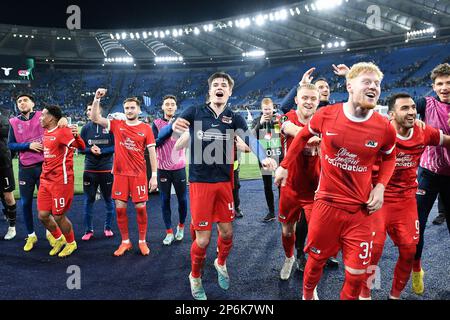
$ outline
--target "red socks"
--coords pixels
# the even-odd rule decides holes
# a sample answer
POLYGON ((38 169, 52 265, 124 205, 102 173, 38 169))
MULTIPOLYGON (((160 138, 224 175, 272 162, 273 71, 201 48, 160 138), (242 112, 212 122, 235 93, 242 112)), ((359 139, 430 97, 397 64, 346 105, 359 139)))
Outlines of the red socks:
POLYGON ((129 240, 128 225, 127 208, 116 208, 117 217, 117 221, 118 227, 122 237, 122 241, 129 240))
POLYGON ((293 257, 294 256, 295 242, 296 238, 294 233, 291 237, 287 237, 283 235, 282 236, 282 242, 286 257, 289 258, 293 257))
POLYGON ((399 247, 399 258, 395 268, 391 294, 393 297, 398 298, 400 297, 401 293, 409 280, 416 251, 416 246, 414 245, 412 246, 403 246, 399 247))
POLYGON ((343 300, 358 300, 362 285, 366 278, 366 274, 365 273, 357 275, 353 274, 352 274, 346 270, 345 273, 345 278, 343 287, 341 291, 340 299, 343 300))
POLYGON ((308 258, 305 268, 304 274, 303 289, 303 296, 305 300, 312 300, 313 298, 314 289, 316 288, 320 280, 323 270, 324 265, 326 264, 326 260, 324 261, 319 261, 310 256, 308 258))
POLYGON ((144 241, 146 240, 146 236, 148 224, 148 217, 147 213, 146 206, 140 208, 136 208, 137 215, 137 219, 139 234, 139 239, 140 241, 144 241))
POLYGON ((220 235, 219 234, 218 241, 218 263, 220 266, 224 266, 226 262, 226 260, 231 250, 233 241, 232 238, 231 238, 227 240, 222 239, 220 235))
POLYGON ((56 240, 60 238, 62 235, 62 233, 59 227, 58 226, 54 232, 53 230, 53 232, 49 230, 49 231, 56 240))
POLYGON ((206 256, 206 254, 207 248, 201 248, 197 245, 196 241, 193 241, 191 248, 191 271, 192 277, 196 278, 200 278, 206 256))
POLYGON ((370 298, 371 296, 371 289, 369 289, 368 285, 368 281, 371 276, 373 276, 376 271, 376 268, 375 268, 378 264, 381 258, 383 249, 384 246, 379 245, 374 243, 372 251, 371 262, 369 266, 370 270, 369 269, 365 275, 365 278, 363 282, 360 296, 364 298, 370 298), (371 271, 371 273, 368 272, 371 271))
POLYGON ((70 232, 68 234, 64 234, 67 244, 68 242, 69 244, 74 242, 75 240, 75 238, 73 228, 72 228, 70 232))
POLYGON ((420 272, 422 268, 421 264, 421 260, 420 259, 418 260, 414 260, 413 263, 413 272, 420 272))

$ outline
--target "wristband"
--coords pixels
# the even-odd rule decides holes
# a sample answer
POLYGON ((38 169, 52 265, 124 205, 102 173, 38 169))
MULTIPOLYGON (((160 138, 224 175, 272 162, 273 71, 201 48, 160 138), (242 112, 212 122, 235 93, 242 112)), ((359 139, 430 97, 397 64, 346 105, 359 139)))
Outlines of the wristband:
POLYGON ((157 177, 157 172, 152 172, 152 178, 155 177, 157 177))

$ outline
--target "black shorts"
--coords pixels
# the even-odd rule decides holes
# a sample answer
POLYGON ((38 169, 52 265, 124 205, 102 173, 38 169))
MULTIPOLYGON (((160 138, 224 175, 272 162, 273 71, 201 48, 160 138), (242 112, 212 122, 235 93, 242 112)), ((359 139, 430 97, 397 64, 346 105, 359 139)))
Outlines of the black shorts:
POLYGON ((15 189, 15 181, 14 177, 13 168, 11 167, 7 167, 5 168, 0 168, 0 192, 4 193, 7 192, 13 192, 15 189))

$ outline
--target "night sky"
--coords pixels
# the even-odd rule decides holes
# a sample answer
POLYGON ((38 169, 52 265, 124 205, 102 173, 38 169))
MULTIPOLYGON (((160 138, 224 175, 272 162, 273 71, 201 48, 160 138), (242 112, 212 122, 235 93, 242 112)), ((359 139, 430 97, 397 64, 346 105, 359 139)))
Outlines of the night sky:
POLYGON ((66 21, 69 16, 66 12, 68 5, 77 4, 81 10, 81 16, 82 29, 110 29, 133 28, 150 28, 192 23, 225 18, 242 14, 253 14, 261 10, 276 8, 286 4, 290 4, 301 1, 277 0, 221 0, 207 1, 203 0, 195 1, 166 0, 138 1, 134 0, 118 1, 93 0, 89 1, 62 0, 58 1, 36 1, 3 0, 1 4, 0 17, 0 24, 26 25, 28 26, 66 28, 66 21))

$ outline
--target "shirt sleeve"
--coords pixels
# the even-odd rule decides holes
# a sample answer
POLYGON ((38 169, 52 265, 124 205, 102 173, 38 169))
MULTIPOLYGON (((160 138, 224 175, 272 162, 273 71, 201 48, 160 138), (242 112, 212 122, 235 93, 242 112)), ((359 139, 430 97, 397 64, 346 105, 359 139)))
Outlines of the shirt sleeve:
POLYGON ((186 120, 193 126, 194 119, 195 115, 195 108, 197 108, 193 106, 189 108, 182 112, 179 118, 181 118, 186 120))
POLYGON ((313 135, 318 136, 323 133, 322 132, 323 118, 324 108, 315 113, 311 119, 308 124, 308 128, 309 132, 313 135))
POLYGON ((156 143, 153 132, 150 126, 148 124, 147 126, 146 144, 147 149, 149 147, 155 147, 156 145, 156 143))
POLYGON ((67 128, 62 128, 58 133, 58 141, 62 144, 66 145, 66 146, 70 147, 75 140, 74 136, 72 134, 71 129, 67 128))
POLYGON ((387 126, 383 147, 381 145, 380 152, 384 154, 389 155, 394 152, 396 144, 396 131, 394 127, 389 122, 387 126))
POLYGON ((421 97, 421 98, 415 100, 416 107, 417 113, 422 121, 425 121, 426 107, 427 102, 425 97, 421 97))
POLYGON ((424 130, 425 139, 424 140, 425 145, 434 146, 438 146, 443 144, 443 140, 444 136, 442 131, 437 129, 430 126, 426 126, 424 130))
POLYGON ((107 128, 108 132, 114 133, 117 127, 119 120, 110 119, 106 119, 108 120, 108 124, 107 128))

